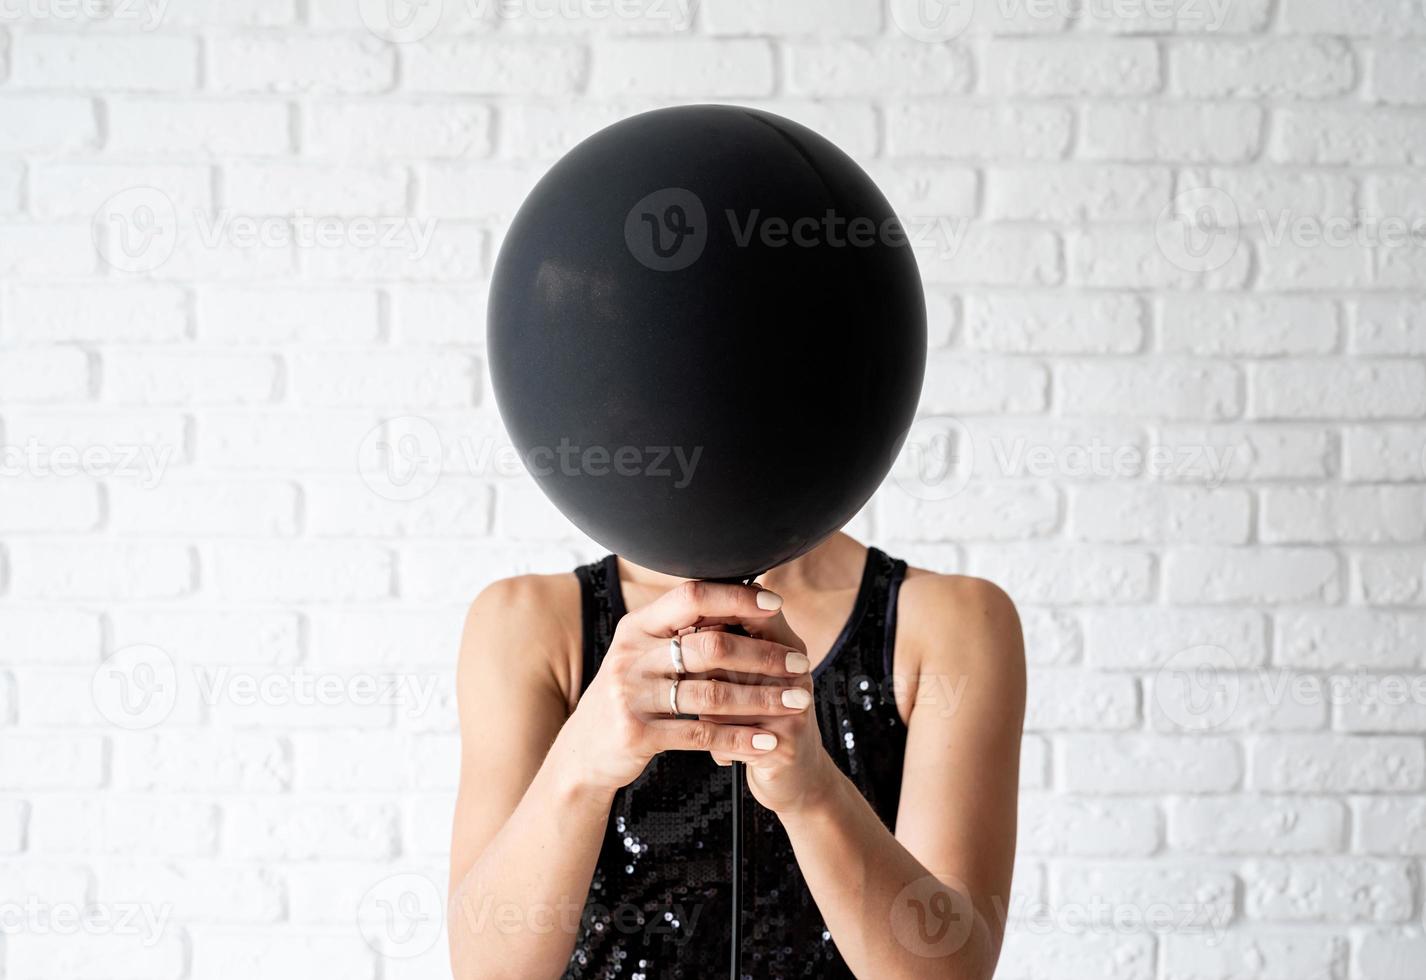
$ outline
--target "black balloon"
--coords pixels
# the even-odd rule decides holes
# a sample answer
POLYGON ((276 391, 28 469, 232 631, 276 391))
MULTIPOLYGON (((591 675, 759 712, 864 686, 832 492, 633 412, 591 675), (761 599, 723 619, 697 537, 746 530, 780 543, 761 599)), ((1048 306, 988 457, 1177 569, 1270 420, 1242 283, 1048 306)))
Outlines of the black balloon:
POLYGON ((488 354, 497 402, 511 438, 544 492, 571 521, 600 544, 640 565, 687 578, 731 579, 755 575, 809 551, 857 513, 887 474, 913 420, 925 369, 925 301, 912 249, 888 202, 863 170, 827 139, 788 119, 746 108, 706 105, 656 110, 616 123, 577 145, 540 180, 518 212, 499 252, 488 307, 488 354))

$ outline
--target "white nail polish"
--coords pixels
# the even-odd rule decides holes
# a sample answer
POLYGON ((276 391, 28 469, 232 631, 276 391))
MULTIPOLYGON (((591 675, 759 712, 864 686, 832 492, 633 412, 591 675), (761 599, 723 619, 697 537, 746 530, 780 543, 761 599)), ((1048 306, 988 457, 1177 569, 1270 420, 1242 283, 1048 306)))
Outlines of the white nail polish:
POLYGON ((807 673, 810 668, 810 661, 807 656, 799 652, 793 651, 789 651, 786 656, 785 664, 785 668, 788 673, 797 674, 807 673))
POLYGON ((769 611, 774 611, 780 608, 783 603, 782 597, 776 593, 768 590, 762 590, 757 593, 756 600, 757 606, 761 609, 769 611))
POLYGON ((752 748, 762 751, 774 749, 777 744, 777 740, 776 736, 766 733, 757 733, 752 738, 752 748))
POLYGON ((811 703, 812 699, 810 693, 800 688, 793 688, 782 692, 781 699, 784 706, 794 709, 806 709, 811 703))

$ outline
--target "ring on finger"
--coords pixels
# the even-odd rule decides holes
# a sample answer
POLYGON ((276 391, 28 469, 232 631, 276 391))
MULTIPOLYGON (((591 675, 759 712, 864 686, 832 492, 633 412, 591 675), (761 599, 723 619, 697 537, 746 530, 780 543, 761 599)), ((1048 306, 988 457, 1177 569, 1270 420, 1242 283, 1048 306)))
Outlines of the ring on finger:
POLYGON ((679 680, 676 678, 672 680, 669 692, 669 702, 672 715, 676 717, 680 714, 677 701, 677 697, 679 680))
POLYGON ((682 677, 685 672, 685 668, 682 654, 681 643, 678 636, 670 637, 669 648, 670 657, 675 675, 682 677))

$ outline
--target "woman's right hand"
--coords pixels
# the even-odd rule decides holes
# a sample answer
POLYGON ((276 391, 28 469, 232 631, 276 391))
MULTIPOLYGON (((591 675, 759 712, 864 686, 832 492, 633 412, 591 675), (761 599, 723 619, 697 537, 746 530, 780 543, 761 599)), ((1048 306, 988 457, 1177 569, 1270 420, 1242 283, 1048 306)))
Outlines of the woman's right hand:
POLYGON ((741 717, 795 715, 807 710, 812 699, 795 679, 809 671, 807 656, 787 645, 715 629, 697 629, 773 617, 782 604, 781 596, 755 586, 687 581, 621 620, 601 666, 559 736, 557 747, 571 778, 583 788, 610 793, 637 779, 654 755, 664 751, 701 751, 740 756, 770 751, 777 746, 776 736, 766 729, 735 722, 741 717), (685 674, 677 676, 670 650, 670 638, 679 637, 685 674), (678 678, 677 705, 681 718, 672 714, 669 694, 674 679, 678 678))

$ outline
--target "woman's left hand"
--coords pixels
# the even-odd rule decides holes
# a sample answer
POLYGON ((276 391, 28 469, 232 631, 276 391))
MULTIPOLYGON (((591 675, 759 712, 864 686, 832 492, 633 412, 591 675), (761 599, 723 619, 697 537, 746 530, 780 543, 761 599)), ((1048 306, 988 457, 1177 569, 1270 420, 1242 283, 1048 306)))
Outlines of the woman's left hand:
MULTIPOLYGON (((807 710, 790 715, 724 719, 729 724, 753 724, 776 735, 778 742, 773 750, 748 755, 713 753, 714 759, 722 766, 734 761, 746 762, 748 786, 759 803, 780 815, 795 811, 818 799, 832 783, 838 771, 823 744, 812 698, 813 684, 811 673, 807 671, 794 678, 776 682, 806 692, 809 704, 807 710)), ((783 615, 779 614, 762 620, 736 623, 752 636, 782 644, 806 654, 806 645, 792 630, 783 615)), ((737 678, 744 683, 758 683, 757 679, 737 678)), ((717 629, 727 628, 722 626, 705 627, 717 629)))

